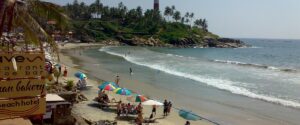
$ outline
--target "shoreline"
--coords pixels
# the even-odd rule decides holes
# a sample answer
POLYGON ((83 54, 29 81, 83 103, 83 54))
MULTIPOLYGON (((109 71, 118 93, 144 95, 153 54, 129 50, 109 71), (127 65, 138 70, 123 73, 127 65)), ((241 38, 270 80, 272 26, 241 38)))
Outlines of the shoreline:
MULTIPOLYGON (((95 122, 101 120, 115 120, 116 115, 115 112, 106 112, 101 110, 101 109, 90 106, 94 104, 93 99, 93 98, 97 96, 96 91, 97 93, 97 87, 95 87, 95 86, 99 85, 100 81, 114 81, 114 76, 109 73, 106 74, 106 79, 100 78, 96 76, 90 71, 82 68, 83 65, 81 63, 82 58, 78 58, 74 57, 74 55, 68 53, 75 50, 71 50, 74 49, 79 48, 83 49, 87 48, 89 49, 91 48, 103 46, 103 44, 84 44, 74 45, 73 43, 69 44, 68 46, 68 44, 61 48, 60 57, 60 62, 68 67, 70 73, 68 74, 72 75, 76 70, 82 71, 87 74, 88 78, 88 83, 93 85, 94 86, 91 90, 86 91, 82 91, 82 95, 83 93, 88 99, 88 101, 79 103, 74 105, 73 113, 77 115, 81 116, 85 119, 95 122), (88 115, 90 114, 95 114, 93 115, 88 115), (96 115, 97 113, 97 116, 93 116, 96 115)), ((165 117, 166 118, 161 117, 162 111, 162 107, 158 107, 157 114, 156 118, 158 118, 158 123, 155 124, 170 125, 179 124, 184 124, 186 120, 185 120, 179 116, 177 111, 174 108, 170 115, 171 116, 165 117)), ((151 106, 143 106, 144 108, 144 113, 143 117, 145 118, 150 116, 151 112, 151 106)), ((202 120, 198 120, 200 121, 191 121, 190 120, 191 124, 212 125, 212 123, 202 120)), ((140 92, 135 89, 131 89, 134 87, 129 86, 125 86, 129 84, 124 79, 122 79, 121 83, 123 83, 124 82, 124 86, 140 94, 145 94, 141 92, 140 92)), ((113 95, 111 91, 109 94, 109 98, 123 99, 125 98, 114 94, 113 95)), ((130 122, 122 120, 117 120, 118 124, 125 125, 130 124, 130 122)), ((145 88, 149 88, 151 86, 144 86, 145 88)), ((104 69, 102 72, 106 72, 104 69)), ((151 95, 147 95, 145 96, 150 96, 151 98, 151 95)))
MULTIPOLYGON (((127 65, 123 63, 116 63, 119 64, 124 64, 125 72, 117 72, 121 77, 121 83, 128 88, 132 90, 136 90, 140 94, 144 94, 153 98, 161 100, 166 99, 171 100, 176 107, 187 108, 191 109, 192 111, 196 111, 195 113, 201 116, 208 118, 221 124, 228 124, 237 125, 242 124, 246 125, 259 124, 265 125, 263 124, 295 124, 295 121, 299 121, 296 117, 298 113, 294 110, 274 104, 267 103, 260 100, 253 99, 238 95, 236 95, 222 91, 217 90, 214 88, 206 87, 202 93, 202 94, 207 95, 208 93, 212 93, 217 92, 220 97, 216 98, 225 98, 230 99, 224 102, 217 100, 211 99, 210 96, 206 97, 187 96, 173 92, 167 88, 160 88, 160 85, 155 83, 159 81, 154 81, 155 84, 147 82, 143 82, 138 80, 134 78, 137 74, 131 78, 126 71, 126 67, 135 65, 127 65), (277 110, 270 110, 267 112, 263 112, 264 108, 277 109, 277 110), (283 113, 283 114, 276 112, 275 115, 268 114, 278 110, 283 113), (227 103, 227 101, 235 102, 238 105, 229 105, 232 103, 227 103), (188 99, 194 99, 193 103, 189 103, 188 99), (255 103, 255 105, 248 105, 248 103, 255 103), (253 108, 258 105, 261 108, 253 108), (289 115, 284 115, 284 114, 289 112, 289 115), (227 98, 229 94, 231 96, 227 98)), ((96 78, 101 79, 108 81, 114 81, 116 73, 116 71, 105 68, 115 61, 124 61, 121 58, 113 56, 105 56, 102 58, 114 58, 112 62, 111 61, 103 63, 100 62, 96 59, 86 56, 77 56, 80 54, 72 52, 67 53, 68 57, 75 57, 75 63, 81 65, 81 69, 85 70, 91 74, 97 74, 96 78)), ((141 72, 140 75, 142 77, 148 73, 142 71, 134 72, 136 73, 141 72)), ((176 115, 174 119, 178 118, 182 120, 183 119, 179 117, 177 112, 173 111, 175 115, 176 115)), ((177 124, 179 123, 184 124, 184 121, 172 123, 177 124)), ((201 124, 199 123, 192 123, 193 124, 201 124)), ((137 69, 133 67, 136 71, 137 69)))

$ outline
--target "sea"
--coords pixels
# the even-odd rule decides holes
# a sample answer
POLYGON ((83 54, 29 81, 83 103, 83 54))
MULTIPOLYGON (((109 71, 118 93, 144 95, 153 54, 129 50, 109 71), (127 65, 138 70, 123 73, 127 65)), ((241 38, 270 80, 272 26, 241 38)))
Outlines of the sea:
MULTIPOLYGON (((124 74, 124 77, 130 77, 134 84, 139 85, 137 82, 154 86, 161 91, 167 91, 175 94, 169 94, 171 100, 181 108, 188 109, 202 116, 213 120, 221 124, 236 124, 245 123, 268 124, 273 122, 277 124, 300 124, 300 40, 270 39, 240 39, 251 46, 246 48, 172 48, 146 47, 132 47, 128 46, 116 47, 105 47, 85 50, 84 55, 91 57, 105 69, 116 74, 124 74), (129 68, 133 69, 133 74, 129 74, 129 68)), ((153 93, 145 88, 145 93, 155 96, 158 100, 164 100, 157 94, 153 93)), ((98 69, 89 69, 93 71, 98 69)))

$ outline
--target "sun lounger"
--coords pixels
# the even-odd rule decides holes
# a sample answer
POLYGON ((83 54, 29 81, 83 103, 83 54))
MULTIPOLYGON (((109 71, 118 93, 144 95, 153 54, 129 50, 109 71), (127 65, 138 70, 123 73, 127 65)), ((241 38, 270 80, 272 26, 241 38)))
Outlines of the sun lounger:
POLYGON ((148 119, 144 119, 143 122, 144 123, 148 124, 151 123, 156 123, 156 119, 152 119, 146 118, 148 119))
POLYGON ((104 108, 117 107, 117 106, 118 105, 109 103, 99 102, 99 105, 102 110, 104 108))

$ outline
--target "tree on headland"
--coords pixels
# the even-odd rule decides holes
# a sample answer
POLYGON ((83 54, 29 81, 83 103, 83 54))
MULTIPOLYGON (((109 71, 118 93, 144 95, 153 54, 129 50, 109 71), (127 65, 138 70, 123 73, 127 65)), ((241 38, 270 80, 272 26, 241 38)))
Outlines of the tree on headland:
POLYGON ((170 21, 169 18, 171 15, 172 17, 172 7, 171 9, 168 5, 165 9, 164 14, 166 17, 167 15, 168 21, 170 21))
POLYGON ((184 24, 186 20, 185 21, 185 17, 182 17, 181 19, 181 23, 184 24))
POLYGON ((194 19, 194 13, 190 13, 189 16, 191 24, 192 27, 193 17, 194 19))
POLYGON ((143 14, 143 8, 142 10, 141 6, 139 6, 136 8, 137 16, 138 18, 142 18, 143 14))
POLYGON ((176 11, 173 16, 173 19, 177 22, 179 22, 177 21, 181 19, 181 13, 178 11, 176 11))
POLYGON ((83 41, 87 40, 84 38, 94 39, 97 41, 113 38, 129 41, 128 39, 137 38, 159 38, 163 40, 168 42, 175 41, 181 38, 200 36, 195 39, 199 39, 206 34, 210 34, 204 30, 208 26, 202 24, 202 18, 200 25, 191 26, 194 22, 194 13, 190 12, 186 13, 182 13, 177 10, 175 6, 166 6, 163 12, 155 11, 152 9, 143 10, 143 8, 139 6, 137 8, 129 9, 122 3, 119 3, 117 7, 112 7, 103 5, 100 0, 95 2, 90 5, 85 5, 86 9, 89 14, 95 13, 95 5, 99 5, 100 10, 98 10, 101 14, 101 18, 94 20, 80 14, 76 17, 71 15, 77 11, 72 8, 84 8, 84 6, 80 6, 76 0, 71 5, 64 6, 65 9, 70 15, 73 19, 72 23, 74 28, 75 37, 83 41))
POLYGON ((189 23, 189 19, 188 19, 190 16, 189 12, 186 12, 185 16, 184 16, 186 20, 183 22, 188 23, 189 23))
POLYGON ((176 13, 175 12, 176 8, 173 4, 171 7, 172 12, 171 10, 172 14, 176 13))
POLYGON ((206 19, 197 19, 196 21, 195 19, 194 25, 199 28, 201 28, 206 31, 208 31, 207 27, 208 29, 208 27, 206 19))
POLYGON ((202 24, 203 29, 206 31, 208 31, 208 25, 206 19, 203 19, 202 24))
POLYGON ((96 0, 95 2, 90 5, 90 12, 92 13, 101 14, 101 11, 103 7, 103 5, 100 0, 96 0))

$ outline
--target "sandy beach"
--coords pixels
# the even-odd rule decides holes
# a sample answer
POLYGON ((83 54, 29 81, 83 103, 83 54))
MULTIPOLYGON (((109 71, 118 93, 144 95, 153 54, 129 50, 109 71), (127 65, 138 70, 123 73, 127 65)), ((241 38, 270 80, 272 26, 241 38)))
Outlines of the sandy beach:
MULTIPOLYGON (((61 63, 67 66, 69 75, 67 79, 72 79, 76 81, 77 80, 73 75, 76 71, 81 71, 88 74, 88 84, 94 86, 89 90, 80 91, 88 98, 88 101, 80 102, 79 104, 75 104, 73 109, 73 113, 83 117, 84 119, 95 122, 101 120, 116 120, 117 115, 114 109, 108 111, 97 108, 97 103, 92 100, 97 96, 98 87, 103 81, 114 81, 115 77, 115 74, 100 68, 101 66, 96 67, 104 73, 100 76, 96 76, 98 75, 81 69, 80 60, 73 57, 67 55, 66 51, 70 51, 79 52, 69 49, 79 48, 83 49, 85 47, 89 48, 92 47, 101 46, 101 44, 97 44, 77 43, 73 44, 71 43, 60 47, 63 52, 60 55, 60 59, 61 63)), ((171 113, 168 117, 163 117, 162 107, 158 107, 157 111, 157 115, 155 117, 158 122, 153 124, 164 125, 181 125, 185 124, 186 120, 180 117, 177 110, 172 109, 171 113)), ((152 98, 156 98, 151 96, 151 94, 143 93, 141 88, 153 89, 153 93, 157 93, 161 91, 155 91, 155 87, 149 85, 143 84, 140 86, 136 86, 130 85, 129 81, 122 78, 121 82, 121 86, 131 89, 131 90, 140 94, 144 94, 152 98)), ((131 124, 135 116, 134 117, 130 117, 122 119, 117 120, 118 124, 123 125, 131 124)), ((121 100, 127 102, 126 97, 114 94, 112 91, 108 93, 110 99, 114 98, 117 100, 121 100)), ((151 106, 143 106, 144 110, 143 111, 143 117, 148 118, 151 113, 151 106)), ((200 121, 191 121, 191 125, 206 125, 213 124, 201 119, 200 121)), ((168 97, 163 96, 166 94, 161 93, 162 98, 168 99, 168 97)), ((136 105, 139 103, 133 103, 136 105)), ((177 104, 172 104, 175 105, 177 104)))

